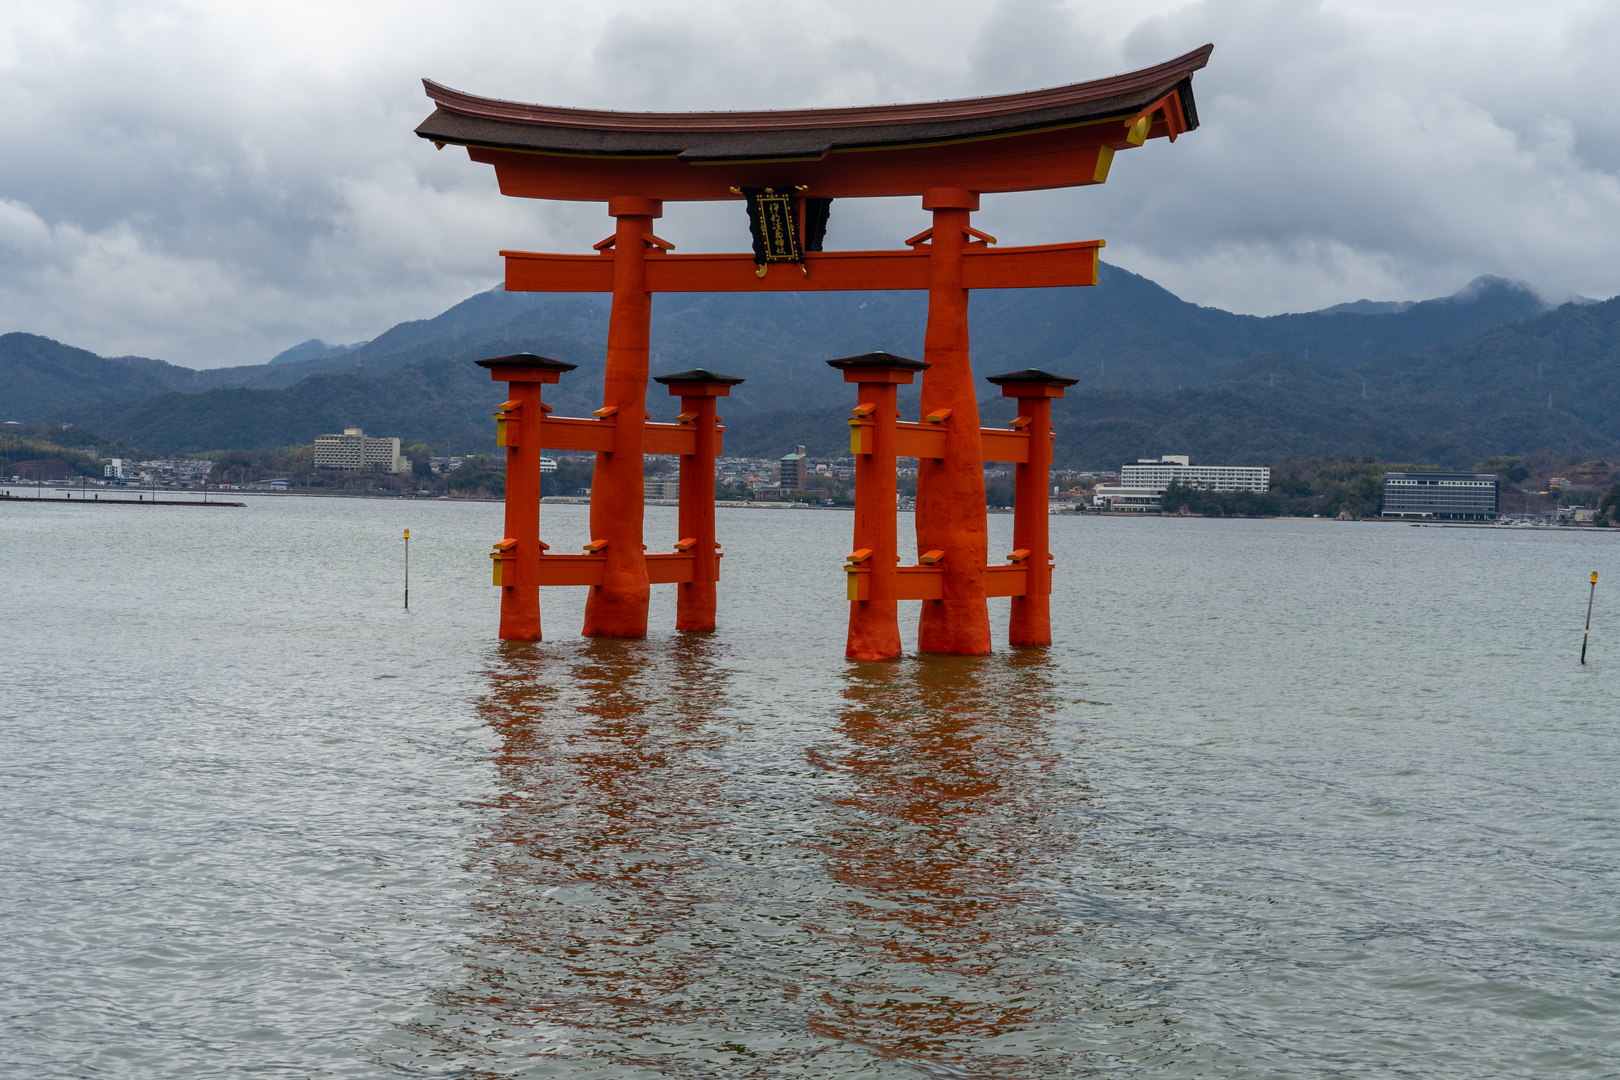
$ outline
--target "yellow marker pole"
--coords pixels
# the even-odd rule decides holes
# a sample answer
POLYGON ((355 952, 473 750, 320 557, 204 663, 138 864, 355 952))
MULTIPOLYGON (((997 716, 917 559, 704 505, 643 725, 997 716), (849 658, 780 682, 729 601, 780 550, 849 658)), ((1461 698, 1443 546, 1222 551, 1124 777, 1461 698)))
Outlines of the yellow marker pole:
POLYGON ((1580 662, 1584 666, 1590 627, 1590 622, 1596 583, 1598 579, 1598 574, 1595 570, 1591 575, 1590 581, 1589 602, 1585 631, 1583 635, 1583 642, 1580 662))
POLYGON ((410 533, 407 528, 403 533, 404 541, 404 607, 408 612, 409 606, 409 545, 410 533))

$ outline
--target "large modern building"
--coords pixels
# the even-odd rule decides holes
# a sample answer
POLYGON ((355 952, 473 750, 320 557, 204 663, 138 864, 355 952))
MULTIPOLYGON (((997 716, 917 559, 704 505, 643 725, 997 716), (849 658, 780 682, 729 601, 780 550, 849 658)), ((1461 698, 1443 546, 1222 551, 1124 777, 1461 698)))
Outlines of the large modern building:
POLYGON ((1412 516, 1464 520, 1488 520, 1498 517, 1498 485, 1496 474, 1454 472, 1420 471, 1416 472, 1386 472, 1384 480, 1383 516, 1412 516))
POLYGON ((400 440, 396 438, 377 438, 365 436, 362 429, 352 428, 341 433, 316 436, 314 462, 316 468, 362 471, 381 471, 401 474, 411 472, 411 462, 400 454, 400 440))
POLYGON ((807 475, 807 457, 804 446, 798 445, 794 452, 782 457, 779 462, 779 483, 784 492, 803 491, 807 475))
POLYGON ((1191 465, 1188 455, 1166 455, 1157 459, 1138 459, 1137 463, 1122 465, 1120 483, 1110 485, 1099 485, 1094 489, 1093 506, 1111 510, 1156 511, 1160 509, 1159 495, 1174 481, 1182 485, 1212 491, 1244 491, 1265 492, 1269 490, 1269 467, 1191 465))
POLYGON ((677 500, 679 496, 679 484, 678 477, 664 476, 645 477, 644 484, 644 499, 649 500, 677 500))

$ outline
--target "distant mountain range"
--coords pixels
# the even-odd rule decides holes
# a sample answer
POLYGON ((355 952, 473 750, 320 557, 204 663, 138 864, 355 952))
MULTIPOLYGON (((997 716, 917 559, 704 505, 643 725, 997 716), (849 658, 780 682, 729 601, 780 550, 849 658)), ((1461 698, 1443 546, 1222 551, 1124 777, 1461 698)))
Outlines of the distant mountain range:
POLYGON ((332 345, 318 339, 309 339, 282 352, 267 362, 270 366, 295 363, 307 360, 328 360, 347 354, 369 343, 364 341, 346 345, 332 345))
MULTIPOLYGON (((975 292, 971 309, 975 369, 983 375, 1035 365, 1081 380, 1059 409, 1059 459, 1095 467, 1163 451, 1247 461, 1297 454, 1377 452, 1386 457, 1464 465, 1489 454, 1567 448, 1573 453, 1613 453, 1620 442, 1615 383, 1617 301, 1549 306, 1526 286, 1482 277, 1454 296, 1413 303, 1359 301, 1318 312, 1260 318, 1187 304, 1147 279, 1105 264, 1096 288, 975 292)), ((370 341, 342 347, 309 340, 260 365, 199 371, 139 357, 106 358, 27 333, 0 335, 0 411, 6 419, 73 421, 130 444, 167 452, 302 444, 320 432, 354 426, 455 452, 492 448, 490 411, 497 392, 472 359, 528 350, 581 364, 546 395, 562 413, 582 414, 599 404, 608 308, 606 296, 511 294, 492 289, 429 319, 402 323, 370 341)), ((663 294, 654 299, 653 373, 702 366, 747 378, 725 403, 728 451, 776 454, 795 441, 830 452, 840 444, 851 394, 823 360, 879 348, 920 358, 927 296, 913 293, 663 294)), ((673 402, 654 384, 648 401, 655 418, 674 413, 673 402)), ((985 402, 987 418, 1006 410, 995 398, 985 402)))

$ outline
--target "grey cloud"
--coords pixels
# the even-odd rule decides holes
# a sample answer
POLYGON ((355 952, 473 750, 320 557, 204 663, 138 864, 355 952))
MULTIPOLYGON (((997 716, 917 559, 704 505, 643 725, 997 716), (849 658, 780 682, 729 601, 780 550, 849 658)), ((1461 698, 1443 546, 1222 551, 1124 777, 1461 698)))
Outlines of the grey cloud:
MULTIPOLYGON (((363 340, 399 319, 424 316, 498 280, 500 246, 582 250, 610 229, 602 208, 501 198, 490 172, 451 148, 437 153, 410 133, 428 108, 416 79, 424 74, 479 93, 562 104, 673 109, 838 105, 999 92, 1111 74, 1215 41, 1216 56, 1196 81, 1204 128, 1171 146, 1161 141, 1120 155, 1105 187, 987 198, 980 221, 1008 243, 1105 236, 1109 259, 1154 277, 1188 298, 1253 312, 1307 308, 1359 297, 1409 298, 1449 292, 1482 272, 1526 280, 1547 291, 1609 296, 1619 288, 1611 254, 1620 241, 1620 110, 1609 88, 1620 15, 1601 4, 1443 6, 1207 0, 1187 6, 1014 0, 903 5, 830 0, 787 8, 740 3, 564 6, 505 2, 290 7, 241 15, 199 3, 66 3, 0 13, 0 137, 0 328, 37 331, 104 352, 139 352, 202 366, 259 361, 302 339, 363 340)), ((893 246, 924 219, 911 199, 839 205, 829 240, 836 246, 893 246)), ((669 206, 662 229, 687 250, 735 249, 744 242, 735 207, 669 206)))

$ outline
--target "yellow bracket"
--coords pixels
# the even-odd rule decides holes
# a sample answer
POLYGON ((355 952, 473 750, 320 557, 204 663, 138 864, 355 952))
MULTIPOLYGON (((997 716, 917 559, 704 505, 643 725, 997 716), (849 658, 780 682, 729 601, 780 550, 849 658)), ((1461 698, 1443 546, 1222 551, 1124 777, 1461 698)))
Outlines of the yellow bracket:
POLYGON ((694 538, 683 538, 673 545, 675 551, 684 552, 691 550, 698 541, 694 538))
POLYGON ((1021 430, 1029 426, 1032 422, 1032 418, 1025 416, 1019 416, 1009 424, 1009 428, 1016 430, 1021 430))
POLYGON ((1029 549, 1019 548, 1007 556, 1009 563, 1018 563, 1026 560, 1031 553, 1029 549))
POLYGON ((1110 146, 1099 147, 1097 162, 1094 171, 1093 179, 1095 183, 1101 184, 1107 181, 1115 151, 1110 146))
POLYGON ((945 552, 941 549, 934 549, 922 554, 919 558, 919 564, 931 566, 935 565, 943 559, 945 552))
POLYGON ((856 564, 867 561, 873 553, 871 548, 862 548, 857 550, 846 556, 846 562, 856 564))
POLYGON ((926 420, 931 423, 942 423, 949 418, 952 413, 951 408, 946 408, 934 412, 927 415, 926 420))
POLYGON ((592 416, 598 419, 606 419, 616 414, 618 410, 618 406, 607 406, 593 411, 592 416))
POLYGON ((597 539, 583 545, 583 550, 589 553, 595 554, 603 551, 608 547, 609 541, 602 539, 597 539))

